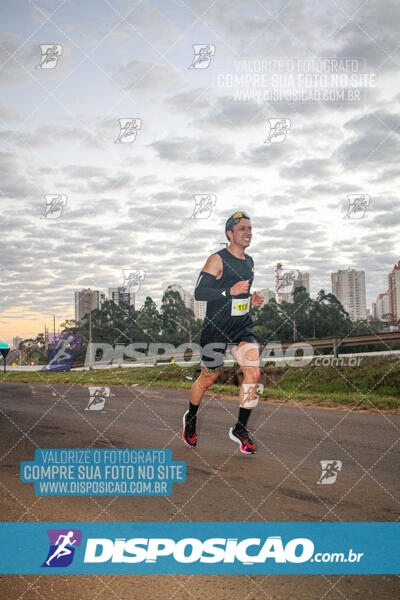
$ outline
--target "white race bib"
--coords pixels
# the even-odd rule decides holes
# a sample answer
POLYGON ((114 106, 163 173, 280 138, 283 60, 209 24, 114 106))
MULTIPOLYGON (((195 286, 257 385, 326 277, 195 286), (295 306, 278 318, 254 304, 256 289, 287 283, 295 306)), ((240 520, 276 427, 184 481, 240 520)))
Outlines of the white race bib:
POLYGON ((250 297, 246 298, 238 299, 233 298, 232 301, 231 312, 231 316, 238 316, 243 315, 249 312, 250 301, 250 297))

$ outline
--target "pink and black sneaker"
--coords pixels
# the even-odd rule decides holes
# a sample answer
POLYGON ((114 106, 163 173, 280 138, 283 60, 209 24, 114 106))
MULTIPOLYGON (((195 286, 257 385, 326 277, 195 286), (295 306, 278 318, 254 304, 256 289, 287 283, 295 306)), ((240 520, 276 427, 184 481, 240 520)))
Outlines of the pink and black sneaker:
POLYGON ((234 428, 230 428, 229 433, 230 439, 234 441, 240 445, 240 452, 247 454, 256 454, 256 445, 254 441, 250 437, 248 430, 242 424, 238 422, 234 428))
POLYGON ((189 418, 189 410, 183 415, 183 428, 182 437, 184 441, 188 446, 193 447, 197 446, 196 422, 196 416, 189 418))

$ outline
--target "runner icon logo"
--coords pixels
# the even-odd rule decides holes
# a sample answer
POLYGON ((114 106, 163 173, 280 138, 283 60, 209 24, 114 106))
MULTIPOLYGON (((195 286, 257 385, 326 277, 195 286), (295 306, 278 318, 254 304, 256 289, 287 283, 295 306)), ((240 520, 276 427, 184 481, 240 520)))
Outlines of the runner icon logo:
POLYGON ((133 143, 136 139, 137 133, 142 127, 142 119, 138 118, 120 118, 119 121, 120 130, 118 135, 114 143, 133 143))
POLYGON ((317 482, 317 484, 332 484, 336 482, 337 476, 340 471, 341 471, 342 467, 342 461, 336 460, 321 460, 320 463, 322 472, 320 478, 317 482))
POLYGON ((41 57, 39 65, 36 66, 37 69, 51 69, 55 68, 58 62, 58 59, 61 55, 64 47, 60 44, 40 44, 41 57))
POLYGON ((244 383, 242 384, 243 390, 243 399, 240 405, 244 408, 250 409, 256 407, 259 400, 259 396, 263 394, 264 388, 264 384, 244 383))
POLYGON ((344 219, 360 219, 364 217, 366 211, 370 204, 370 195, 361 193, 363 194, 347 194, 348 202, 348 209, 344 219))
POLYGON ((50 546, 48 554, 44 562, 41 566, 44 567, 67 567, 72 563, 74 556, 75 548, 80 546, 82 538, 82 531, 75 529, 51 529, 47 531, 50 543, 50 546))
POLYGON ((194 57, 189 69, 205 69, 209 67, 212 58, 215 54, 216 50, 216 46, 213 44, 193 44, 194 57))
POLYGON ((268 119, 268 125, 269 129, 267 137, 264 143, 281 143, 285 142, 288 131, 291 129, 291 120, 287 118, 280 119, 276 118, 268 119))
POLYGON ((44 196, 46 204, 45 206, 43 216, 42 214, 41 219, 45 218, 48 219, 57 219, 61 217, 64 209, 66 207, 68 198, 66 194, 45 194, 44 196))
POLYGON ((89 386, 89 392, 90 396, 89 400, 88 405, 85 410, 90 410, 101 411, 104 407, 106 398, 109 398, 110 392, 110 387, 94 386, 89 386))
POLYGON ((61 333, 63 334, 49 334, 48 338, 49 354, 47 363, 43 366, 42 371, 69 371, 72 366, 74 358, 74 351, 79 350, 82 343, 82 336, 78 334, 61 333))
POLYGON ((193 196, 195 203, 194 211, 190 217, 192 219, 204 219, 208 218, 211 214, 213 208, 216 204, 217 198, 215 194, 195 194, 193 196))
POLYGON ((124 279, 123 283, 121 287, 121 293, 138 293, 140 289, 141 284, 145 278, 145 271, 140 269, 129 269, 127 270, 123 270, 123 275, 124 279))

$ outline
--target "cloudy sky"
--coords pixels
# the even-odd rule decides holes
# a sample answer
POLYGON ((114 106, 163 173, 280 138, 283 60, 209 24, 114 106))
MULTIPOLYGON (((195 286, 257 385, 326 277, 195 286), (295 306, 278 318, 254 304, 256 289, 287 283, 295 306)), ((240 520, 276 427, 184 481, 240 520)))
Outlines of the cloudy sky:
POLYGON ((252 216, 254 235, 250 251, 256 266, 255 288, 273 287, 275 263, 310 272, 312 297, 322 288, 331 292, 330 272, 350 267, 366 271, 367 305, 387 289, 387 274, 400 258, 400 210, 397 189, 400 172, 399 3, 394 0, 356 1, 214 1, 66 0, 30 2, 16 0, 2 5, 0 48, 0 221, 2 245, 0 259, 0 339, 38 334, 55 313, 58 324, 74 316, 73 291, 86 286, 103 290, 122 283, 123 269, 143 269, 147 275, 136 300, 139 307, 148 294, 160 303, 163 289, 172 282, 191 290, 207 255, 224 243, 223 223, 234 210, 245 209, 252 216), (67 203, 59 219, 43 218, 46 194, 66 194, 67 203), (349 194, 367 194, 371 200, 363 218, 346 218, 349 194), (192 218, 195 194, 214 194, 217 201, 208 218, 192 218), (141 119, 135 141, 118 144, 119 119, 141 119), (63 48, 54 68, 39 68, 42 44, 58 44, 63 48), (291 125, 283 142, 270 137, 269 118, 291 125), (211 59, 193 64, 195 44, 210 46, 211 59))

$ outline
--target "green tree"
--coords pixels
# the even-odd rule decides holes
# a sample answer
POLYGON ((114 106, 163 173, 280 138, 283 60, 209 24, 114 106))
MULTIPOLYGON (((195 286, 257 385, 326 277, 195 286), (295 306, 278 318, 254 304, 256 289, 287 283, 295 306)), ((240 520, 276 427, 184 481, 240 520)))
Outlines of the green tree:
POLYGON ((177 345, 191 341, 193 332, 195 328, 195 321, 194 312, 186 307, 179 293, 171 289, 167 289, 163 296, 162 300, 161 311, 163 327, 162 341, 177 345))
POLYGON ((335 295, 330 293, 326 294, 324 290, 320 290, 317 296, 316 303, 317 301, 316 311, 317 315, 317 337, 341 337, 350 333, 352 328, 352 324, 350 319, 341 302, 337 299, 335 295))
POLYGON ((157 306, 150 296, 148 296, 138 313, 137 324, 142 333, 143 341, 150 343, 153 342, 159 341, 162 332, 163 324, 163 320, 161 315, 157 308, 157 306))
POLYGON ((22 362, 29 364, 33 360, 38 358, 37 353, 38 353, 38 349, 34 338, 28 338, 19 343, 19 349, 21 352, 21 356, 22 362))
POLYGON ((268 303, 264 304, 261 308, 257 309, 252 308, 251 314, 254 318, 254 330, 257 337, 262 344, 282 339, 282 327, 284 323, 277 303, 274 299, 270 299, 268 303))
POLYGON ((313 338, 332 337, 342 337, 348 334, 354 326, 350 320, 340 301, 332 294, 327 294, 322 289, 315 300, 311 299, 304 286, 294 289, 293 302, 282 302, 279 306, 273 298, 260 309, 252 310, 255 323, 254 330, 261 343, 276 340, 283 342, 302 341, 313 338))

